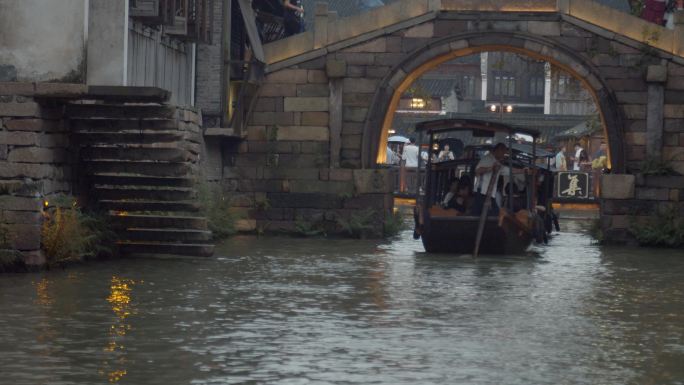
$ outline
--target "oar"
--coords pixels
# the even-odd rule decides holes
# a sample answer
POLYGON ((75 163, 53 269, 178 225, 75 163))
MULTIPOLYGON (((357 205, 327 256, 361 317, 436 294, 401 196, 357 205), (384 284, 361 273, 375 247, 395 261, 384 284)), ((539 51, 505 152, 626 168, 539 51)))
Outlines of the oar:
POLYGON ((479 254, 479 249, 481 241, 483 234, 485 223, 489 209, 491 206, 491 194, 494 187, 498 181, 498 172, 495 172, 492 168, 492 176, 490 179, 487 189, 485 200, 478 224, 478 230, 474 249, 473 253, 473 257, 477 258, 479 254))

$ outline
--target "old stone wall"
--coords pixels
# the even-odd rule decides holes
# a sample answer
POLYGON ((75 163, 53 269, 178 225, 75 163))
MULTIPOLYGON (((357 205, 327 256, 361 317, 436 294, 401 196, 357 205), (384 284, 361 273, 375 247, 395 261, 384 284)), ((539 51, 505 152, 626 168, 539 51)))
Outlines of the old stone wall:
POLYGON ((0 221, 3 233, 10 247, 22 252, 27 264, 41 264, 43 260, 40 253, 40 234, 41 216, 44 200, 48 201, 57 194, 71 192, 71 185, 74 159, 70 148, 69 131, 64 119, 64 107, 62 103, 44 98, 50 95, 57 95, 65 91, 74 92, 82 86, 44 83, 0 83, 0 221))
POLYGON ((221 127, 221 123, 222 103, 221 104, 222 91, 224 86, 222 82, 223 74, 223 50, 222 46, 223 42, 223 30, 224 26, 223 17, 223 6, 226 1, 214 1, 212 14, 213 18, 212 23, 212 39, 211 44, 201 44, 197 46, 196 106, 202 109, 202 113, 204 121, 204 128, 221 127))
POLYGON ((656 217, 668 213, 673 213, 680 218, 684 216, 684 176, 645 176, 641 174, 635 175, 604 175, 602 179, 601 222, 606 240, 613 242, 629 242, 632 238, 631 230, 635 225, 653 222, 656 217))

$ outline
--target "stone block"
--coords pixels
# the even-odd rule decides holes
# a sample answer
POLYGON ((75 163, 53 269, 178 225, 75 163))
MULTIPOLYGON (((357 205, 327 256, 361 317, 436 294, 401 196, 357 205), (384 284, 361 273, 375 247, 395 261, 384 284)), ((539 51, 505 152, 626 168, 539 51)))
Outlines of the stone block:
POLYGON ((8 226, 13 246, 16 250, 24 251, 29 250, 36 250, 40 249, 41 227, 40 225, 28 224, 17 224, 8 226))
POLYGON ((0 195, 0 209, 4 210, 27 211, 32 211, 39 212, 42 208, 42 200, 37 198, 31 197, 20 197, 5 195, 0 195))
POLYGON ((665 97, 664 100, 665 104, 677 104, 684 105, 684 89, 682 90, 668 90, 666 89, 664 95, 665 93, 665 97))
POLYGON ((6 128, 11 131, 31 131, 36 132, 45 131, 49 132, 60 131, 63 129, 63 125, 61 121, 48 120, 40 119, 10 119, 5 122, 6 128))
POLYGON ((0 116, 13 117, 38 117, 42 116, 41 112, 41 108, 39 104, 32 102, 27 102, 23 103, 0 103, 0 116))
POLYGON ((661 83, 667 81, 667 67, 663 65, 650 65, 647 67, 646 80, 648 82, 656 82, 661 83))
POLYGON ((296 88, 294 84, 272 83, 266 83, 261 86, 259 93, 260 97, 277 97, 296 96, 296 88))
POLYGON ((635 195, 635 176, 626 174, 602 174, 600 183, 601 199, 633 199, 635 195))
POLYGON ((40 212, 36 211, 22 211, 6 210, 1 213, 0 219, 5 223, 10 224, 22 224, 37 225, 41 224, 42 216, 40 212))
POLYGON ((663 145, 668 146, 679 146, 680 144, 680 135, 682 134, 669 132, 664 132, 663 135, 663 145))
POLYGON ((9 145, 30 146, 38 144, 39 138, 39 134, 32 132, 0 132, 0 143, 9 145))
POLYGON ((326 97, 286 97, 284 100, 284 111, 328 111, 329 105, 329 99, 326 97))
POLYGON ((355 192, 359 194, 378 193, 392 193, 394 189, 394 180, 393 176, 389 170, 379 169, 364 169, 360 170, 353 170, 353 175, 355 192))
POLYGON ((359 134, 363 133, 364 127, 364 123, 360 122, 344 122, 342 128, 342 134, 348 135, 353 134, 359 134))
POLYGON ((651 201, 631 199, 604 199, 601 205, 601 211, 602 215, 647 215, 657 211, 659 201, 651 201))
POLYGON ((265 141, 268 139, 267 134, 267 130, 265 126, 248 126, 247 129, 247 136, 248 140, 253 141, 265 141))
POLYGON ((622 107, 624 112, 627 119, 646 119, 646 105, 631 104, 629 105, 623 105, 622 107))
POLYGON ((0 95, 11 95, 32 96, 35 92, 35 84, 28 82, 0 82, 0 95))
POLYGON ((61 134, 38 134, 38 140, 37 145, 42 147, 51 148, 64 148, 69 145, 69 141, 68 136, 61 134))
POLYGON ((277 137, 278 140, 307 141, 329 141, 329 131, 328 127, 322 126, 282 126, 278 128, 277 137))
POLYGON ((348 81, 348 78, 361 78, 366 76, 366 66, 360 66, 351 65, 347 66, 347 78, 344 79, 348 81))
POLYGON ((261 97, 259 98, 258 98, 254 108, 254 112, 275 112, 276 110, 275 103, 278 98, 270 97, 261 97))
POLYGON ((272 167, 270 168, 265 168, 263 176, 264 179, 286 179, 309 180, 319 180, 319 168, 290 168, 272 167))
POLYGON ((547 36, 561 36, 561 31, 560 22, 538 21, 528 21, 528 31, 536 35, 547 36))
POLYGON ((665 119, 664 122, 664 131, 667 132, 684 132, 684 119, 665 119))
POLYGON ((669 189, 665 188, 656 188, 640 187, 636 187, 636 198, 642 200, 650 200, 665 201, 669 200, 670 194, 669 189))
POLYGON ((344 107, 343 114, 343 120, 347 122, 364 122, 366 118, 368 112, 368 108, 344 107))
POLYGON ((319 83, 328 83, 328 78, 325 71, 321 70, 308 70, 307 77, 307 82, 316 84, 319 83))
POLYGON ((383 78, 390 72, 391 68, 392 67, 386 66, 374 66, 370 67, 367 67, 366 72, 366 76, 369 78, 383 78))
POLYGON ((341 148, 347 149, 351 148, 352 149, 359 149, 361 146, 362 139, 362 135, 342 135, 341 139, 341 148))
POLYGON ((87 94, 88 90, 88 86, 84 84, 70 83, 51 83, 36 83, 35 88, 35 94, 38 95, 48 97, 74 97, 72 98, 80 97, 87 94))
POLYGON ((684 90, 684 76, 670 76, 667 80, 667 82, 665 86, 667 90, 684 90))
POLYGON ((646 136, 647 136, 645 132, 628 132, 625 134, 626 142, 633 145, 639 145, 643 146, 646 145, 646 136))
POLYGON ((290 125, 294 124, 294 116, 292 112, 262 112, 258 113, 254 113, 250 122, 250 125, 258 126, 269 125, 290 125))
POLYGON ((664 118, 669 119, 673 118, 678 119, 684 119, 684 105, 678 104, 665 104, 664 107, 664 118))
POLYGON ((29 178, 40 179, 55 176, 55 171, 52 166, 41 164, 15 163, 0 163, 0 177, 5 178, 29 178))
POLYGON ((301 125, 306 126, 328 126, 329 122, 329 112, 303 112, 301 118, 301 125))
POLYGON ((634 79, 607 79, 606 81, 611 89, 615 91, 639 91, 643 92, 647 90, 646 82, 642 79, 632 78, 634 79))
POLYGON ((293 193, 312 193, 335 194, 352 194, 354 191, 354 185, 348 181, 321 181, 299 180, 290 180, 290 191, 293 193))
POLYGON ((334 168, 329 170, 329 179, 333 181, 351 181, 353 178, 353 170, 349 169, 334 168))
POLYGON ((619 104, 647 104, 648 100, 648 92, 616 92, 615 94, 619 104))
MULTIPOLYGON (((344 60, 327 59, 326 64, 326 73, 328 78, 341 78, 346 76, 347 72, 347 62, 344 60)), ((372 64, 372 55, 370 64, 372 64)))
POLYGON ((297 97, 325 97, 329 96, 329 89, 328 84, 303 84, 301 85, 297 85, 297 97))
POLYGON ((404 37, 409 38, 430 38, 434 36, 434 22, 429 22, 407 29, 404 33, 404 37))
POLYGON ((8 157, 8 161, 12 162, 33 163, 63 163, 66 158, 66 154, 64 150, 33 147, 18 147, 20 148, 15 148, 10 151, 8 157))
POLYGON ((353 79, 345 78, 343 82, 343 88, 345 93, 373 93, 376 91, 378 84, 378 79, 353 79))
POLYGON ((290 83, 303 84, 307 83, 308 79, 308 70, 302 69, 284 69, 268 74, 265 79, 265 83, 290 83))
POLYGON ((646 147, 644 146, 633 145, 626 148, 627 158, 630 161, 642 161, 646 159, 646 147))
POLYGON ((371 105, 374 95, 373 93, 344 93, 343 96, 343 102, 342 100, 344 106, 364 107, 368 107, 371 105))

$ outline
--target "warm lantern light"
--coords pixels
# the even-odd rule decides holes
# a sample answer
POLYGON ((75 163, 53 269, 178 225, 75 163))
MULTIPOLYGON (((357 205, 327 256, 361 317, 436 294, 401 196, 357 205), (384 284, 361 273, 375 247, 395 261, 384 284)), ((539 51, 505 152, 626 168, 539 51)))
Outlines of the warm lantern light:
POLYGON ((421 98, 413 98, 410 104, 411 108, 421 109, 425 107, 425 100, 421 98))
POLYGON ((491 112, 496 112, 497 110, 497 106, 495 105, 491 105, 489 109, 490 109, 491 112))
POLYGON ((45 208, 49 207, 49 201, 45 200, 43 203, 45 208))
POLYGON ((505 109, 506 112, 509 113, 513 112, 513 106, 511 105, 507 105, 505 109))
POLYGON ((433 146, 433 150, 435 151, 439 150, 439 145, 438 143, 434 143, 433 146))
POLYGON ((389 129, 391 130, 388 130, 388 132, 391 136, 392 135, 396 133, 396 130, 393 129, 389 129))

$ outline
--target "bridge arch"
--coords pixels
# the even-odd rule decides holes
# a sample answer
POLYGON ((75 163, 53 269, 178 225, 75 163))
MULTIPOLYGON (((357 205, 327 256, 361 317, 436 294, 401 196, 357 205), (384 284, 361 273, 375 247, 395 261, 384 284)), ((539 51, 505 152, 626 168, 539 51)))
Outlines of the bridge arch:
POLYGON ((622 111, 613 92, 609 87, 594 64, 568 47, 546 38, 520 32, 480 31, 447 36, 414 51, 396 65, 392 69, 381 81, 375 94, 365 123, 362 147, 362 158, 365 167, 371 168, 385 157, 387 133, 391 126, 400 97, 409 86, 423 74, 445 62, 461 57, 488 51, 502 51, 516 53, 549 62, 576 77, 592 95, 600 116, 605 136, 608 142, 611 167, 614 172, 621 173, 625 171, 626 163, 624 134, 625 130, 622 111))

